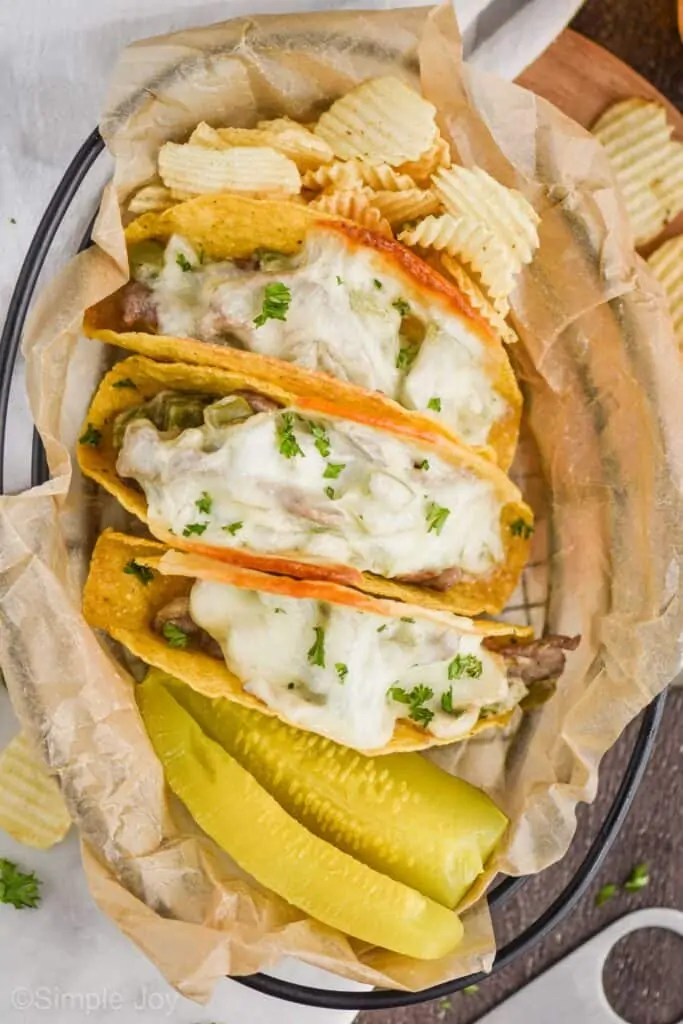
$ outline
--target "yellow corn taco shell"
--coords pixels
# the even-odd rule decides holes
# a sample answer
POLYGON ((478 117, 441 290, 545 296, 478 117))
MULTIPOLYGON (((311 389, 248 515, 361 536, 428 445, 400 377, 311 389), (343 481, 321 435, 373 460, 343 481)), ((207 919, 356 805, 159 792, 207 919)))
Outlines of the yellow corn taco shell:
MULTIPOLYGON (((341 218, 296 202, 257 200, 227 194, 199 197, 163 211, 144 214, 126 227, 126 239, 129 246, 149 240, 165 242, 174 234, 183 235, 195 249, 214 261, 250 257, 255 251, 269 249, 288 254, 300 250, 309 229, 319 224, 333 230, 349 253, 373 249, 379 264, 401 283, 409 297, 413 291, 433 308, 459 320, 481 348, 484 372, 503 404, 503 413, 492 423, 486 447, 505 470, 511 465, 517 443, 522 403, 521 395, 501 337, 454 281, 449 280, 402 244, 341 218)), ((123 319, 123 288, 86 311, 83 331, 89 337, 159 359, 233 368, 224 346, 196 340, 127 329, 123 319)), ((274 358, 251 354, 250 373, 296 379, 297 367, 274 358)), ((443 424, 442 430, 453 438, 453 431, 443 424)))
POLYGON ((206 393, 223 397, 240 390, 254 391, 304 416, 320 414, 329 418, 356 422, 403 439, 459 468, 492 483, 501 505, 501 533, 504 540, 504 559, 484 577, 464 577, 443 593, 417 585, 392 581, 348 566, 306 560, 297 551, 269 555, 241 549, 209 546, 196 538, 188 538, 153 528, 156 537, 174 547, 267 572, 279 572, 298 577, 331 580, 376 595, 452 611, 462 615, 499 612, 504 608, 526 561, 533 519, 531 511, 522 501, 518 490, 498 466, 467 448, 447 439, 430 419, 406 411, 383 396, 347 386, 341 387, 335 380, 312 374, 298 380, 296 390, 284 384, 244 375, 244 353, 226 349, 224 354, 226 366, 234 357, 236 369, 161 363, 135 356, 122 360, 105 376, 93 400, 78 445, 78 461, 82 471, 116 497, 125 508, 147 523, 147 504, 144 494, 118 476, 116 468, 117 454, 113 439, 113 426, 118 415, 165 390, 206 393))
MULTIPOLYGON (((355 609, 389 617, 427 618, 439 623, 456 626, 455 620, 449 615, 421 607, 368 596, 335 583, 275 576, 193 555, 179 554, 156 542, 132 537, 107 530, 100 537, 95 548, 83 597, 83 612, 89 624, 104 631, 149 665, 173 676, 209 698, 222 697, 269 715, 278 714, 262 701, 243 689, 242 681, 229 671, 225 662, 199 650, 184 649, 171 646, 153 628, 155 614, 172 601, 188 595, 195 579, 212 580, 241 588, 346 605, 355 609), (130 573, 131 562, 151 570, 151 578, 141 579, 130 573)), ((417 750, 453 742, 452 738, 438 738, 406 720, 398 720, 391 742, 383 749, 363 752, 375 754, 417 750)), ((472 632, 491 637, 531 639, 531 629, 482 620, 467 625, 472 632)), ((508 722, 511 712, 478 721, 470 735, 490 726, 502 726, 508 722)))

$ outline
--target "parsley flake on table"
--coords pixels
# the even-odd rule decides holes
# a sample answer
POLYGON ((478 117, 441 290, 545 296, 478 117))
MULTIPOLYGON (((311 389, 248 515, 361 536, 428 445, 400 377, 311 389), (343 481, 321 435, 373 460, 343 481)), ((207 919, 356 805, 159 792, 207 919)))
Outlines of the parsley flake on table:
POLYGON ((195 535, 202 535, 206 530, 209 524, 207 523, 190 523, 185 526, 182 532, 183 537, 187 537, 195 535))
POLYGON ((193 265, 181 251, 176 254, 176 262, 183 272, 189 272, 193 270, 193 265))
POLYGON ((137 391, 137 386, 131 378, 123 378, 112 383, 112 387, 116 389, 136 389, 137 391))
POLYGON ((314 627, 315 639, 313 644, 307 653, 307 657, 310 664, 325 668, 325 632, 323 627, 314 627))
POLYGON ((253 322, 256 327, 262 327, 269 319, 285 321, 289 307, 292 298, 290 289, 283 282, 273 282, 265 286, 261 313, 254 318, 253 322))
POLYGON ((294 418, 292 413, 285 413, 280 417, 280 422, 277 428, 277 433, 279 444, 279 452, 286 458, 291 458, 298 455, 305 458, 305 454, 298 443, 294 431, 294 418))
POLYGON ((17 222, 15 218, 14 217, 10 217, 9 219, 9 223, 15 225, 16 225, 17 222))
POLYGON ((431 398, 428 402, 427 408, 432 411, 441 412, 441 399, 435 396, 431 398))
POLYGON ((19 870, 16 864, 4 858, 0 858, 0 903, 11 905, 16 909, 37 908, 41 900, 40 887, 42 883, 33 872, 24 873, 19 870))
POLYGON ((396 360, 396 368, 406 371, 410 369, 417 356, 420 347, 418 343, 403 345, 399 350, 396 360))
POLYGON ((465 655, 457 654, 451 661, 448 666, 448 680, 457 680, 464 676, 470 678, 477 678, 481 677, 483 669, 482 661, 474 655, 470 654, 465 655))
POLYGON ((632 870, 628 878, 624 884, 624 888, 630 892, 635 892, 640 890, 648 885, 650 881, 648 867, 646 863, 638 863, 632 870))
POLYGON ((335 670, 338 676, 341 683, 344 683, 348 672, 348 668, 346 664, 342 663, 335 663, 335 670))
POLYGON ((199 499, 195 500, 195 505, 199 512, 209 515, 212 509, 213 499, 206 491, 203 491, 199 499))
POLYGON ((603 886, 596 895, 595 900, 595 904, 598 908, 601 906, 613 897, 618 892, 618 886, 612 882, 603 886))
POLYGON ((518 536, 525 540, 528 540, 534 532, 534 527, 521 517, 509 523, 510 533, 514 536, 518 536))
MULTIPOLYGON (((223 526, 222 530, 228 533, 233 536, 235 536, 237 532, 243 528, 243 521, 238 521, 231 524, 223 526)), ((276 609, 277 612, 279 609, 276 609)))
POLYGON ((143 585, 149 584, 154 579, 154 571, 147 566, 139 563, 134 559, 131 559, 123 568, 124 573, 136 576, 143 585))
POLYGON ((319 425, 309 421, 309 426, 313 435, 315 447, 323 458, 328 457, 331 449, 329 437, 323 427, 319 425))
POLYGON ((99 444, 102 436, 101 431, 96 428, 89 422, 86 429, 79 439, 80 444, 88 445, 96 448, 99 444))
POLYGON ((435 532, 438 536, 441 533, 447 519, 450 514, 450 510, 431 501, 427 508, 426 515, 426 519, 428 526, 427 532, 435 532))
POLYGON ((474 994, 479 991, 479 985, 475 984, 466 986, 462 990, 463 994, 468 995, 474 994))
POLYGON ((182 649, 186 648, 188 643, 188 634, 174 623, 169 621, 162 626, 162 634, 171 648, 182 649))
POLYGON ((396 309, 400 316, 403 317, 407 316, 410 312, 411 308, 409 303, 402 298, 397 298, 392 304, 393 308, 396 309))
POLYGON ((346 467, 346 464, 340 464, 328 463, 323 474, 323 478, 336 479, 346 467))

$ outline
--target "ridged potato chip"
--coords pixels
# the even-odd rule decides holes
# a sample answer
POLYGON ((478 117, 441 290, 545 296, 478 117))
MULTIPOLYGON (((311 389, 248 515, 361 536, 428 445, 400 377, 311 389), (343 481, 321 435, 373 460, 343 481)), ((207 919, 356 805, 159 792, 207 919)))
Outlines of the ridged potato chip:
POLYGON ((0 754, 0 826, 16 841, 37 849, 46 850, 63 840, 71 825, 71 819, 57 784, 48 774, 44 764, 25 735, 19 734, 0 754))
POLYGON ((437 196, 430 190, 422 190, 418 188, 414 188, 401 191, 379 191, 371 193, 368 197, 371 205, 377 208, 393 227, 437 212, 440 207, 440 202, 437 196))
POLYGON ((378 209, 372 205, 367 190, 345 190, 326 194, 322 194, 309 204, 310 208, 329 214, 347 218, 370 230, 389 237, 393 237, 391 226, 378 209))
POLYGON ((200 123, 190 137, 189 144, 221 149, 232 147, 268 147, 274 149, 293 161, 301 171, 314 170, 324 164, 332 162, 333 154, 329 146, 306 128, 287 118, 282 118, 272 121, 261 121, 256 129, 234 128, 213 128, 204 122, 200 123))
POLYGON ((330 164, 321 166, 315 171, 307 171, 302 178, 302 185, 305 190, 317 191, 346 190, 360 188, 363 184, 357 161, 335 161, 330 164))
POLYGON ((408 175, 419 184, 428 184, 432 175, 441 167, 450 167, 452 162, 449 143, 439 135, 435 143, 416 161, 410 161, 401 165, 397 169, 400 173, 408 175))
POLYGON ((501 310, 496 310, 477 283, 457 260, 447 253, 442 253, 441 258, 441 268, 448 276, 452 278, 469 301, 473 308, 482 315, 505 342, 511 344, 519 341, 516 333, 505 320, 505 316, 509 309, 507 303, 501 305, 501 310))
POLYGON ((415 182, 407 174, 400 174, 388 164, 373 165, 362 161, 355 161, 361 181, 373 190, 398 191, 411 189, 415 188, 415 182))
POLYGON ((669 240, 652 253, 647 262, 655 275, 662 285, 666 295, 674 326, 675 333, 679 344, 683 345, 683 236, 678 236, 669 240))
POLYGON ((637 98, 617 102, 607 109, 593 126, 592 132, 605 149, 623 196, 633 231, 636 245, 644 244, 655 237, 683 208, 683 144, 671 139, 673 128, 668 122, 665 109, 657 103, 637 98))
POLYGON ((329 144, 337 157, 344 159, 359 158, 371 164, 389 164, 394 167, 422 158, 436 142, 438 131, 435 120, 435 107, 403 82, 391 75, 367 80, 333 103, 327 112, 322 114, 314 130, 317 135, 329 144))
POLYGON ((152 184, 143 187, 136 192, 128 202, 127 209, 129 213, 137 215, 149 212, 159 212, 167 209, 174 205, 177 200, 166 186, 158 184, 152 184))
POLYGON ((223 192, 233 192, 252 197, 286 197, 299 193, 301 184, 300 176, 296 164, 281 153, 269 147, 233 147, 219 150, 201 145, 179 144, 168 142, 163 145, 159 153, 159 173, 165 185, 171 189, 196 195, 223 192))
POLYGON ((502 316, 507 310, 507 299, 514 288, 515 278, 520 268, 519 261, 493 234, 481 221, 466 217, 455 217, 449 213, 438 216, 430 215, 399 234, 399 240, 407 245, 443 251, 470 265, 480 279, 489 296, 494 307, 502 316))

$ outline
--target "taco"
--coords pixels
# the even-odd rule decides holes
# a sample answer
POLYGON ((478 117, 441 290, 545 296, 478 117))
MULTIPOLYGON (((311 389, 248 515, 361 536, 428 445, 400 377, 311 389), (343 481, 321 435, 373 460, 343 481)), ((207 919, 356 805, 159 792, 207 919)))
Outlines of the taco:
POLYGON ((512 461, 519 428, 521 398, 507 354, 499 337, 471 306, 458 287, 401 244, 341 219, 324 219, 297 203, 252 200, 230 194, 193 199, 159 214, 145 214, 126 228, 131 279, 123 288, 86 312, 85 330, 90 336, 155 357, 220 366, 223 348, 233 346, 256 354, 271 377, 277 372, 271 361, 292 363, 389 396, 404 407, 432 417, 462 443, 491 452, 505 469, 512 461))
POLYGON ((416 750, 457 741, 490 726, 505 724, 538 683, 546 690, 564 671, 564 649, 575 647, 577 639, 551 638, 533 643, 530 629, 489 621, 474 621, 417 606, 372 597, 334 583, 274 576, 167 549, 159 543, 105 531, 96 544, 83 597, 83 613, 91 626, 102 629, 149 665, 164 671, 211 698, 222 697, 275 716, 288 723, 368 754, 416 750))
POLYGON ((443 437, 428 421, 366 391, 350 406, 333 380, 312 375, 297 394, 273 383, 217 368, 158 363, 135 355, 121 362, 104 377, 90 407, 77 450, 80 467, 148 525, 154 536, 170 545, 248 567, 310 578, 329 579, 379 595, 448 609, 466 615, 503 609, 525 562, 533 518, 515 486, 495 464, 443 437))

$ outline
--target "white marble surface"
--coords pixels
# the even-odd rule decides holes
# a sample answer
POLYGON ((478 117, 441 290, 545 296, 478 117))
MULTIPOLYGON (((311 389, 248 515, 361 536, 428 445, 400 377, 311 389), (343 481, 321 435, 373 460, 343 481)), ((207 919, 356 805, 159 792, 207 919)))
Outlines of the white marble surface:
MULTIPOLYGON (((208 24, 237 14, 341 7, 385 7, 393 4, 368 0, 151 0, 24 0, 19 4, 4 0, 0 6, 0 316, 4 314, 18 270, 41 214, 72 155, 96 123, 110 73, 120 49, 131 40, 196 24, 208 24)), ((309 1009, 270 1000, 226 980, 207 1009, 179 998, 147 960, 99 913, 89 897, 79 863, 75 835, 46 855, 21 848, 0 834, 0 854, 36 871, 45 883, 41 909, 21 912, 0 905, 0 1024, 102 1024, 115 1021, 127 1024, 212 1024, 349 1024, 355 1014, 309 1009)), ((577 9, 580 0, 454 0, 472 62, 512 78, 540 53, 577 9)), ((20 364, 13 389, 6 455, 5 492, 16 492, 29 484, 31 425, 20 364)), ((97 193, 109 170, 104 157, 90 178, 70 222, 59 236, 46 273, 73 251, 75 240, 95 207, 97 193)), ((343 989, 351 984, 296 963, 285 963, 277 973, 310 984, 343 989)), ((5 692, 0 691, 0 746, 17 730, 5 692)))

